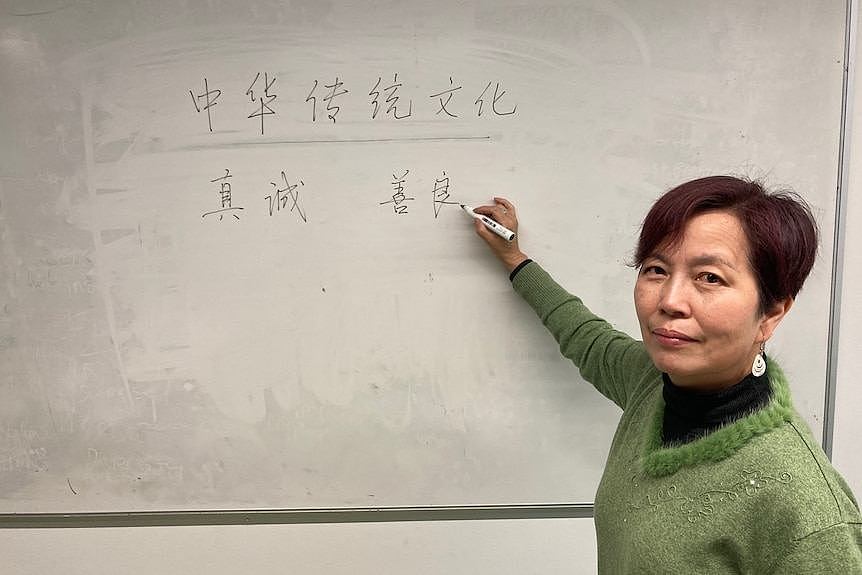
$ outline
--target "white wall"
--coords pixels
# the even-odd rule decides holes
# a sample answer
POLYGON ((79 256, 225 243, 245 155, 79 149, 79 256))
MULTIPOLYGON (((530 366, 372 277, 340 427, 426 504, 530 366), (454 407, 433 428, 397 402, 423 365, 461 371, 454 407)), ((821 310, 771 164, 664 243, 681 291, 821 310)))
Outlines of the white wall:
POLYGON ((131 575, 204 573, 211 575, 274 573, 339 575, 429 574, 465 575, 490 574, 501 575, 560 574, 575 575, 595 573, 596 556, 592 520, 534 520, 314 525, 179 527, 0 531, 0 555, 5 575, 42 574, 93 575, 125 573, 131 575))

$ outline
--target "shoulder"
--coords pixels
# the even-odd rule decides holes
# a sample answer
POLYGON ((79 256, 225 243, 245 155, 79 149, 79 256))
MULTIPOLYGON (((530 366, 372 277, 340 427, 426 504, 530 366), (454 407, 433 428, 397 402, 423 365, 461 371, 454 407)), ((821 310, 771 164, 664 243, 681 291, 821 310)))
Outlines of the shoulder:
POLYGON ((815 442, 801 418, 797 415, 770 433, 761 436, 751 443, 748 458, 751 488, 757 491, 761 491, 756 512, 764 524, 781 531, 786 531, 793 541, 800 541, 810 536, 837 526, 862 523, 857 503, 852 493, 819 446, 815 442))
POLYGON ((854 496, 800 420, 795 420, 760 438, 752 446, 763 463, 752 475, 752 489, 760 492, 749 518, 763 532, 761 536, 769 548, 785 550, 773 556, 775 573, 862 573, 862 519, 854 496))
POLYGON ((857 501, 846 483, 831 463, 804 420, 792 405, 789 388, 784 374, 778 366, 773 364, 771 378, 776 399, 786 407, 785 423, 771 433, 764 435, 756 446, 761 452, 761 457, 772 459, 775 466, 781 466, 789 478, 784 505, 800 511, 800 536, 843 522, 860 522, 860 515, 857 501))

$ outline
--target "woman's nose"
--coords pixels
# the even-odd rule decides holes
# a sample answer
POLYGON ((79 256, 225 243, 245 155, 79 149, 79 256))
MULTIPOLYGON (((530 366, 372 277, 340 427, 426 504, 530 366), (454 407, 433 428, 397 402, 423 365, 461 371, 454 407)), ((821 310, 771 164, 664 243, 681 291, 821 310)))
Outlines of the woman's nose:
POLYGON ((665 314, 676 317, 684 317, 690 314, 689 294, 688 286, 681 280, 674 278, 669 278, 663 283, 660 295, 659 307, 665 314))

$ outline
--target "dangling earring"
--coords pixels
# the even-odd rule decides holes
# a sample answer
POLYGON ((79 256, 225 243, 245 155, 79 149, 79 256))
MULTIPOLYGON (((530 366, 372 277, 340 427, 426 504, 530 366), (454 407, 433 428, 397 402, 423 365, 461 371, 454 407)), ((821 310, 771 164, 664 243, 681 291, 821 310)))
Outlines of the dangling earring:
POLYGON ((751 372, 755 377, 759 377, 763 375, 766 371, 765 348, 765 343, 761 341, 760 347, 760 351, 756 356, 753 363, 751 372))

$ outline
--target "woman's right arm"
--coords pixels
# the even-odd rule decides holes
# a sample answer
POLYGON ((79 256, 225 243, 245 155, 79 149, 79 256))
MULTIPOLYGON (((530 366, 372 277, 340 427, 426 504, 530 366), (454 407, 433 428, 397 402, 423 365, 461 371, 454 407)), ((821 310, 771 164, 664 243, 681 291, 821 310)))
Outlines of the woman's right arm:
POLYGON ((560 287, 537 263, 530 261, 517 244, 517 216, 514 206, 504 198, 495 198, 495 205, 476 208, 476 212, 493 218, 516 233, 516 239, 509 242, 486 229, 481 223, 477 222, 477 234, 484 240, 509 272, 515 290, 525 299, 557 341, 563 356, 571 360, 579 369, 583 378, 591 383, 603 394, 624 409, 633 386, 646 371, 654 368, 641 343, 614 328, 605 321, 591 313, 581 300, 560 287))
POLYGON ((577 365, 583 378, 595 386, 597 390, 623 409, 642 378, 646 374, 654 375, 654 367, 642 344, 625 333, 615 329, 606 321, 592 313, 579 298, 569 293, 552 279, 537 263, 533 262, 524 266, 513 278, 513 287, 534 310, 542 322, 559 344, 560 353, 577 365))

